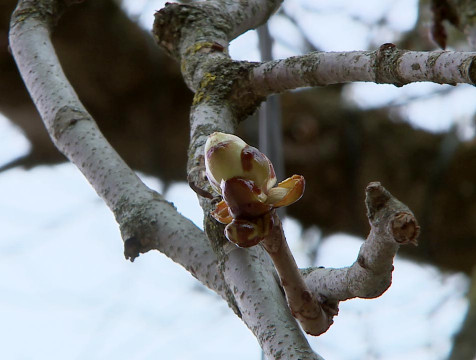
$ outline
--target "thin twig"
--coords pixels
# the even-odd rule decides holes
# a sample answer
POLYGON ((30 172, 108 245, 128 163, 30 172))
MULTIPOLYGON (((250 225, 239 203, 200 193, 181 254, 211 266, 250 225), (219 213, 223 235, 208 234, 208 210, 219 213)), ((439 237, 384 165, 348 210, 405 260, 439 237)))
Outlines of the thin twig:
POLYGON ((275 212, 273 218, 274 225, 270 235, 264 239, 261 243, 270 256, 278 273, 282 286, 285 292, 288 305, 293 315, 300 323, 302 327, 308 334, 317 336, 327 331, 333 322, 332 318, 338 312, 325 312, 316 296, 311 293, 300 272, 293 256, 290 250, 285 237, 280 219, 275 212))

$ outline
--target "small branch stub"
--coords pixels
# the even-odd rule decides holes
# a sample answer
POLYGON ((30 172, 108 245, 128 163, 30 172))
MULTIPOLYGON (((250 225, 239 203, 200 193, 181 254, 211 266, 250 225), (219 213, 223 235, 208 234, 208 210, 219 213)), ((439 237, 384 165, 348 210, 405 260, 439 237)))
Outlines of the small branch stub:
POLYGON ((401 245, 408 244, 418 245, 417 238, 420 232, 420 228, 416 219, 408 207, 394 197, 378 182, 370 182, 366 189, 366 197, 367 215, 371 224, 375 219, 380 211, 387 211, 391 217, 388 231, 396 242, 401 245))
POLYGON ((306 284, 314 294, 319 294, 327 300, 330 304, 355 298, 363 298, 367 299, 379 297, 390 287, 392 280, 393 264, 394 258, 400 246, 408 244, 417 245, 417 239, 420 229, 417 221, 410 209, 397 199, 378 182, 372 182, 365 188, 366 198, 367 214, 371 228, 368 236, 361 246, 356 261, 350 266, 336 269, 330 268, 312 268, 302 270, 306 284))

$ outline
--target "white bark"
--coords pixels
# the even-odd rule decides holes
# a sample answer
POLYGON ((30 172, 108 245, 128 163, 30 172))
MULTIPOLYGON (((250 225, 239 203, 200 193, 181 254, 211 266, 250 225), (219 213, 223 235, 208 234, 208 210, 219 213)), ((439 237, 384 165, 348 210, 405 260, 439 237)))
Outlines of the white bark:
POLYGON ((315 52, 301 56, 261 63, 251 72, 251 82, 254 89, 261 95, 267 95, 301 87, 322 86, 339 83, 354 82, 370 82, 391 84, 402 86, 409 83, 426 81, 442 84, 455 84, 459 83, 476 84, 476 53, 445 51, 419 52, 414 51, 400 50, 390 44, 385 44, 377 51, 328 52, 315 52))
POLYGON ((416 245, 416 241, 419 231, 419 226, 411 211, 406 206, 396 199, 378 183, 370 183, 366 190, 366 200, 369 221, 371 228, 368 238, 362 245, 356 261, 352 266, 338 269, 315 268, 302 270, 309 289, 314 293, 320 294, 331 301, 342 301, 357 297, 362 298, 376 298, 385 292, 391 284, 391 277, 393 269, 393 260, 400 245, 411 244, 416 245))
POLYGON ((52 23, 58 9, 55 1, 31 2, 20 2, 13 16, 9 38, 11 48, 20 72, 34 102, 54 143, 81 171, 92 186, 113 212, 120 226, 125 245, 125 255, 133 260, 141 252, 157 249, 183 266, 206 285, 223 295, 222 277, 218 272, 216 266, 216 258, 205 235, 189 220, 180 215, 173 206, 164 200, 162 196, 147 188, 132 170, 128 167, 103 136, 92 118, 86 111, 63 73, 50 40, 50 30, 48 24, 52 23))

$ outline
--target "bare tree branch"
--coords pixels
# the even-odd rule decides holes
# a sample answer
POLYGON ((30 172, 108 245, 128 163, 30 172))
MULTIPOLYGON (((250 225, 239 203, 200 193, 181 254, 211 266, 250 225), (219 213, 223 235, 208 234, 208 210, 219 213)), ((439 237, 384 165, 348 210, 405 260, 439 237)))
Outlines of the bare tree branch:
MULTIPOLYGON (((249 2, 232 2, 232 6, 226 2, 211 2, 186 5, 170 4, 156 14, 154 33, 158 43, 181 62, 184 76, 189 87, 195 90, 194 104, 191 111, 191 141, 189 151, 189 174, 194 185, 204 189, 210 187, 202 172, 194 170, 204 166, 204 146, 208 135, 216 131, 228 133, 234 133, 237 123, 251 110, 255 109, 260 99, 248 100, 248 109, 240 109, 241 98, 232 97, 236 84, 243 74, 249 72, 249 64, 232 62, 226 51, 229 41, 239 34, 264 22, 280 2, 251 1, 249 2)), ((208 215, 215 208, 212 200, 200 198, 205 214, 205 229, 219 260, 227 287, 228 302, 239 311, 243 320, 256 336, 267 358, 272 359, 297 356, 302 359, 316 359, 321 358, 312 351, 306 339, 289 310, 274 275, 274 268, 261 247, 256 247, 246 250, 238 248, 228 242, 224 236, 223 227, 208 215)))
POLYGON ((391 283, 391 276, 393 269, 393 260, 400 245, 409 244, 416 244, 416 239, 419 233, 419 225, 408 207, 396 199, 384 188, 377 182, 369 184, 366 190, 366 202, 371 230, 367 239, 362 245, 356 262, 350 267, 338 269, 311 268, 303 270, 306 282, 313 293, 320 294, 330 300, 335 301, 342 301, 357 297, 362 298, 374 298, 379 296, 387 290, 391 283))
POLYGON ((297 267, 297 265, 288 245, 278 216, 274 213, 274 225, 271 234, 262 241, 263 246, 270 256, 278 273, 290 309, 294 316, 299 322, 306 333, 317 336, 327 331, 333 322, 333 316, 337 314, 337 309, 331 312, 328 306, 325 310, 321 305, 322 297, 318 297, 319 293, 310 291, 307 285, 297 267))
POLYGON ((412 82, 429 81, 441 84, 453 84, 461 83, 476 84, 476 69, 475 65, 476 53, 455 52, 447 51, 419 52, 398 49, 392 44, 385 44, 375 51, 329 52, 315 52, 305 55, 262 63, 253 69, 251 82, 259 95, 265 96, 269 94, 302 87, 326 85, 358 81, 393 84, 399 87, 412 82))
POLYGON ((120 226, 125 245, 125 255, 132 260, 141 252, 157 249, 183 266, 203 283, 223 295, 221 276, 216 272, 216 259, 203 232, 190 221, 179 214, 173 206, 160 195, 146 187, 133 171, 127 166, 103 136, 90 115, 86 111, 63 73, 50 40, 50 26, 60 14, 62 8, 57 1, 48 0, 44 1, 21 1, 13 14, 9 39, 11 48, 20 72, 35 104, 54 143, 81 171, 92 186, 113 212, 120 226))

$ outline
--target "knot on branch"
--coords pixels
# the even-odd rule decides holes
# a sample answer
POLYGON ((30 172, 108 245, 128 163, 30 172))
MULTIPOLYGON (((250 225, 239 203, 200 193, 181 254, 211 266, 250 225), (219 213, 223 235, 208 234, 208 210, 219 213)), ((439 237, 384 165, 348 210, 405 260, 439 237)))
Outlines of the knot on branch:
POLYGON ((157 44, 163 48, 166 52, 166 53, 175 58, 179 58, 179 51, 178 46, 181 42, 182 32, 185 27, 197 19, 203 18, 204 16, 203 12, 194 6, 186 4, 166 3, 164 8, 161 9, 155 13, 155 19, 152 32, 157 44))
POLYGON ((213 105, 216 101, 221 102, 225 99, 230 105, 235 117, 240 121, 245 119, 250 115, 254 113, 265 97, 256 94, 251 87, 249 80, 249 76, 256 64, 243 61, 238 62, 225 58, 216 61, 212 66, 208 66, 205 71, 194 96, 193 105, 198 105, 204 102, 208 102, 213 105))
POLYGON ((78 107, 72 106, 62 106, 57 112, 54 119, 52 128, 53 132, 52 135, 55 142, 66 132, 73 127, 80 121, 90 121, 92 120, 91 116, 82 109, 78 107))
POLYGON ((129 199, 126 195, 122 196, 118 201, 113 211, 120 228, 122 238, 124 242, 124 255, 126 259, 133 261, 141 254, 157 248, 159 237, 157 232, 160 227, 159 221, 162 219, 157 218, 157 214, 161 215, 165 212, 157 207, 165 205, 173 207, 173 204, 169 203, 158 194, 150 190, 150 198, 144 199, 140 202, 136 203, 131 203, 129 199))
POLYGON ((389 83, 393 84, 398 87, 400 87, 406 84, 405 80, 400 77, 398 73, 398 62, 401 57, 402 51, 397 48, 395 44, 389 43, 385 43, 378 49, 376 53, 375 66, 375 83, 389 83))
POLYGON ((391 231, 394 237, 395 241, 401 244, 409 244, 418 245, 417 238, 419 234, 420 228, 413 214, 403 212, 396 214, 391 223, 391 231))
MULTIPOLYGON (((211 4, 188 4, 166 3, 165 7, 155 13, 155 19, 152 32, 156 41, 168 54, 177 59, 180 59, 182 50, 183 38, 188 32, 197 41, 205 43, 217 37, 217 32, 222 33, 226 39, 226 34, 231 32, 230 21, 211 4)), ((214 48, 214 50, 223 51, 219 44, 219 48, 214 48)))

